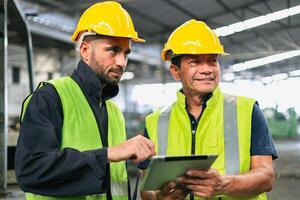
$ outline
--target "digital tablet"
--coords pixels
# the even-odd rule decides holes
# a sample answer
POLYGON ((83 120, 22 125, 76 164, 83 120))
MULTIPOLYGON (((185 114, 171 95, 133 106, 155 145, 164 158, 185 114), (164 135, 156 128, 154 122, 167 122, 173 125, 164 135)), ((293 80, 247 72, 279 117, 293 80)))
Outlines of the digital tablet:
POLYGON ((151 158, 149 166, 147 170, 146 176, 144 178, 141 188, 142 191, 149 190, 158 190, 162 188, 165 184, 173 180, 176 180, 176 178, 185 174, 187 170, 192 169, 200 168, 201 169, 208 170, 211 166, 217 157, 217 155, 196 155, 192 156, 174 156, 170 157, 164 156, 155 156, 151 158))

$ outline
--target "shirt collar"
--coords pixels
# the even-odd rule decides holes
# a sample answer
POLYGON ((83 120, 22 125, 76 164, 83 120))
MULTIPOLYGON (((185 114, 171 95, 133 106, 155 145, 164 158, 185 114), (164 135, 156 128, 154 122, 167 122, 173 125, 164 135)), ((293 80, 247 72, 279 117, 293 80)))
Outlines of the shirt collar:
POLYGON ((72 76, 78 76, 80 82, 83 87, 84 90, 90 95, 98 99, 99 100, 105 101, 116 96, 119 92, 119 88, 117 84, 106 84, 104 88, 103 89, 103 84, 100 80, 97 74, 82 60, 80 60, 77 67, 72 76))
MULTIPOLYGON (((180 105, 186 107, 187 105, 186 101, 186 97, 183 93, 183 90, 181 89, 177 91, 177 98, 180 105)), ((206 105, 208 101, 209 100, 210 100, 213 95, 213 92, 209 93, 203 96, 202 102, 202 106, 206 106, 206 105)))

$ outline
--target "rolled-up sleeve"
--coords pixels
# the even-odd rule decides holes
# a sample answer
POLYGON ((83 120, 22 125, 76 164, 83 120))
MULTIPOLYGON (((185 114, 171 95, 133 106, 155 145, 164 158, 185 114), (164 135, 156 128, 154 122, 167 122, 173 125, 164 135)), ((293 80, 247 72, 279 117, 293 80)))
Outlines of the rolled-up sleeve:
POLYGON ((252 118, 251 139, 251 151, 250 149, 251 156, 258 155, 272 155, 272 158, 275 159, 278 157, 277 155, 272 136, 269 130, 267 122, 262 112, 257 103, 255 103, 253 107, 252 118))

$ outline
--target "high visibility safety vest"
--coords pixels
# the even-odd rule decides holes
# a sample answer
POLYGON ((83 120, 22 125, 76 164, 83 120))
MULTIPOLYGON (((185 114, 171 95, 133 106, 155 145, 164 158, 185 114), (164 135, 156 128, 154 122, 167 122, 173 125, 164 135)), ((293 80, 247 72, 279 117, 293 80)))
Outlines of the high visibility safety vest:
MULTIPOLYGON (((47 82, 54 86, 58 93, 61 100, 64 116, 62 131, 61 149, 68 148, 73 148, 82 151, 99 149, 103 147, 97 123, 92 110, 88 102, 77 83, 71 77, 65 77, 47 82)), ((121 143, 126 140, 125 123, 123 115, 115 103, 109 100, 106 103, 108 115, 108 146, 113 146, 121 143)), ((110 168, 111 192, 113 200, 128 200, 128 183, 125 160, 120 162, 114 162, 110 163, 110 168)), ((52 197, 26 193, 26 200, 64 200, 68 199, 77 200, 106 200, 106 194, 99 194, 83 196, 69 197, 66 198, 62 197, 52 197)), ((27 98, 24 103, 25 110, 28 104, 30 98, 27 98)), ((23 111, 22 118, 25 112, 23 111)))
MULTIPOLYGON (((255 102, 253 99, 240 96, 234 96, 222 94, 218 86, 213 93, 213 95, 207 102, 207 106, 201 116, 195 135, 195 155, 217 154, 218 156, 212 167, 218 171, 221 175, 231 175, 244 173, 250 171, 250 156, 251 134, 251 123, 253 106, 255 102)), ((155 144, 157 155, 165 155, 174 156, 191 155, 192 143, 192 132, 190 120, 186 108, 186 99, 183 93, 177 91, 177 100, 170 106, 154 112, 146 117, 146 127, 150 138, 155 144)), ((267 199, 266 192, 257 196, 246 199, 250 200, 263 200, 267 199)), ((222 195, 215 198, 225 200, 237 200, 240 199, 222 195)))

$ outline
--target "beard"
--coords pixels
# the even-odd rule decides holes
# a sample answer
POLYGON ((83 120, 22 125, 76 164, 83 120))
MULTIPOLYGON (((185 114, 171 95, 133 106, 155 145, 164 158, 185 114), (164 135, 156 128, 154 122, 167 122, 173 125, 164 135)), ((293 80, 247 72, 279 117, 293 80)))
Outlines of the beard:
MULTIPOLYGON (((118 85, 119 82, 121 78, 121 76, 118 78, 111 78, 107 76, 105 72, 104 67, 99 64, 96 60, 94 54, 95 53, 92 53, 91 58, 91 66, 90 66, 95 73, 96 73, 98 77, 101 82, 102 83, 110 85, 118 85)), ((123 73, 125 71, 121 68, 119 67, 114 67, 108 71, 106 72, 114 72, 114 71, 119 73, 123 73)))
POLYGON ((99 74, 99 72, 97 75, 99 79, 102 83, 104 83, 108 85, 118 85, 118 84, 120 80, 121 79, 113 79, 108 77, 103 74, 99 74))

